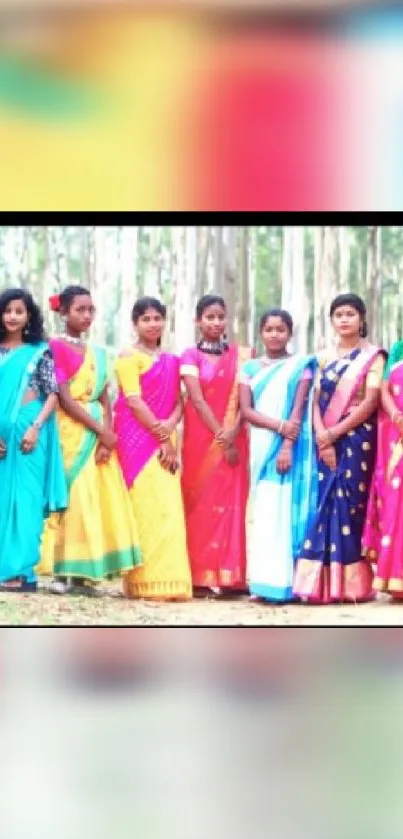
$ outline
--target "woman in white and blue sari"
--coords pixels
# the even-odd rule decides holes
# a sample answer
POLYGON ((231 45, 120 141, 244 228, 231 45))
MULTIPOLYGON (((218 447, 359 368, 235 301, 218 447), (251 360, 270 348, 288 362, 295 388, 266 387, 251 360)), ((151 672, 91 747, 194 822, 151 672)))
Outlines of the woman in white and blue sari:
POLYGON ((288 602, 293 600, 294 564, 302 546, 306 530, 316 509, 317 495, 317 472, 312 420, 313 386, 316 362, 314 357, 288 354, 287 347, 293 333, 293 323, 290 313, 280 309, 273 309, 261 316, 260 331, 265 350, 265 356, 250 361, 243 365, 240 378, 240 402, 243 419, 250 424, 251 502, 252 521, 248 542, 248 582, 252 598, 275 602, 288 602))

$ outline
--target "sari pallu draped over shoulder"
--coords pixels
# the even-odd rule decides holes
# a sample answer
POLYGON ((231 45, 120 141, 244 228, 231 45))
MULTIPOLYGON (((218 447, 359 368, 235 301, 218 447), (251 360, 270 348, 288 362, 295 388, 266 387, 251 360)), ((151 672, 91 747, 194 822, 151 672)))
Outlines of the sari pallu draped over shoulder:
MULTIPOLYGON (((159 449, 159 442, 155 436, 137 420, 121 387, 114 407, 115 421, 115 430, 118 436, 117 449, 119 459, 127 487, 131 488, 136 478, 150 459, 159 449)), ((179 360, 168 353, 162 353, 157 361, 151 366, 149 370, 141 375, 141 397, 159 421, 168 419, 175 407, 180 390, 179 360)))
MULTIPOLYGON (((319 498, 317 514, 307 532, 302 551, 297 563, 294 584, 295 594, 316 604, 345 601, 357 602, 370 599, 372 590, 372 565, 362 556, 362 537, 370 483, 376 455, 376 411, 369 419, 335 442, 337 465, 335 471, 330 470, 323 461, 319 458, 319 498)), ((319 406, 325 428, 332 427, 346 417, 356 403, 360 393, 365 393, 366 378, 378 356, 383 352, 376 346, 368 346, 363 349, 357 348, 349 356, 325 362, 321 368, 319 406)))
MULTIPOLYGON (((403 594, 403 442, 401 433, 386 412, 381 411, 379 415, 377 453, 376 463, 372 483, 363 538, 364 552, 371 563, 376 564, 376 571, 373 585, 375 590, 389 593, 396 599, 402 600, 403 594)), ((403 413, 403 342, 399 342, 392 348, 384 379, 385 378, 397 409, 403 413)))
MULTIPOLYGON (((74 419, 61 408, 56 412, 63 454, 64 466, 69 492, 68 508, 61 518, 52 518, 44 538, 42 550, 42 561, 38 570, 43 573, 51 571, 60 576, 81 578, 98 582, 108 575, 118 574, 129 570, 140 562, 137 529, 115 451, 106 463, 97 464, 95 456, 98 438, 93 431, 74 419)), ((103 410, 100 400, 108 381, 106 351, 103 347, 88 346, 83 356, 56 339, 51 344, 55 356, 56 372, 60 382, 68 383, 71 396, 93 419, 103 424, 103 410)))
MULTIPOLYGON (((187 531, 188 547, 194 586, 246 589, 246 507, 249 488, 248 469, 248 441, 246 429, 243 425, 235 441, 239 462, 234 468, 226 462, 222 448, 217 444, 212 433, 200 418, 190 399, 185 404, 182 481, 187 531)), ((214 364, 195 348, 186 352, 182 359, 182 371, 190 362, 198 366, 200 386, 205 400, 222 426, 230 428, 234 426, 239 410, 238 375, 240 364, 250 358, 250 351, 233 345, 214 364)))
POLYGON ((275 362, 268 367, 257 360, 249 362, 243 369, 252 393, 254 407, 258 412, 281 421, 289 419, 299 386, 304 379, 312 382, 302 420, 299 436, 293 447, 291 468, 285 475, 277 472, 277 460, 284 438, 277 433, 252 425, 250 432, 251 482, 251 525, 248 549, 248 580, 250 592, 257 597, 273 601, 287 601, 293 598, 294 563, 301 549, 306 530, 316 511, 317 493, 317 471, 316 456, 312 427, 313 379, 317 361, 313 357, 294 356, 275 362))
POLYGON ((24 396, 27 390, 30 377, 48 346, 45 342, 37 345, 26 344, 10 352, 0 360, 0 436, 7 448, 6 456, 0 462, 0 581, 10 580, 22 576, 29 582, 35 582, 34 568, 38 563, 41 537, 44 521, 52 512, 64 510, 67 504, 67 491, 55 415, 51 415, 39 431, 37 445, 31 453, 23 454, 20 448, 23 436, 41 411, 45 400, 36 398, 24 403, 24 396))
MULTIPOLYGON (((118 455, 138 529, 143 564, 126 575, 124 579, 124 592, 128 597, 156 600, 187 600, 191 598, 192 590, 186 539, 183 505, 179 473, 172 474, 161 465, 159 458, 160 444, 156 437, 137 419, 129 401, 135 395, 143 401, 159 421, 167 420, 174 411, 180 396, 179 358, 164 352, 156 361, 135 348, 126 355, 117 360, 116 369, 119 386, 119 394, 114 408, 118 455)), ((176 446, 176 431, 171 436, 172 445, 176 446)))

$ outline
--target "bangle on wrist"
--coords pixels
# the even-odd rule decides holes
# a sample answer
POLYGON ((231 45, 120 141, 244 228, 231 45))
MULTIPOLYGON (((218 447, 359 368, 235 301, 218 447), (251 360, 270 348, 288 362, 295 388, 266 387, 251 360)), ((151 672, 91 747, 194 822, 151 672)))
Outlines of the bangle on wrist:
POLYGON ((40 431, 42 427, 42 423, 38 420, 36 420, 32 423, 32 427, 36 429, 38 431, 40 431))
POLYGON ((284 429, 284 424, 285 426, 284 420, 281 420, 278 429, 278 433, 281 435, 284 429))
POLYGON ((331 429, 328 429, 327 432, 328 439, 330 444, 333 444, 334 440, 334 438, 333 433, 331 429))

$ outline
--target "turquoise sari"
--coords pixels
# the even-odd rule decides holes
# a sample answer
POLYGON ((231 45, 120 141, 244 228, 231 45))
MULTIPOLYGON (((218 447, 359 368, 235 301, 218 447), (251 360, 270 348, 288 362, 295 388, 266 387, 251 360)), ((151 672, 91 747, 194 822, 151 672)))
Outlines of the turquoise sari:
POLYGON ((250 431, 251 496, 250 501, 251 524, 248 551, 248 581, 251 595, 273 602, 290 601, 294 598, 293 587, 294 565, 302 545, 306 530, 316 510, 317 490, 317 475, 316 454, 312 428, 313 386, 316 363, 315 358, 296 355, 273 362, 270 366, 262 365, 258 359, 250 361, 243 367, 241 380, 251 388, 254 409, 263 415, 286 421, 291 413, 298 388, 305 375, 311 382, 307 405, 303 415, 299 436, 293 447, 291 468, 285 475, 277 472, 277 460, 284 438, 275 432, 252 425, 250 431))
POLYGON ((36 580, 34 569, 39 562, 40 542, 45 518, 53 511, 61 511, 67 508, 67 490, 55 416, 51 415, 39 432, 37 445, 32 452, 23 454, 20 447, 24 434, 36 419, 44 404, 44 399, 36 398, 24 404, 23 399, 29 384, 29 380, 41 357, 48 348, 46 342, 35 345, 26 344, 7 353, 0 361, 0 438, 7 447, 6 455, 0 462, 0 583, 20 577, 33 584, 36 580))

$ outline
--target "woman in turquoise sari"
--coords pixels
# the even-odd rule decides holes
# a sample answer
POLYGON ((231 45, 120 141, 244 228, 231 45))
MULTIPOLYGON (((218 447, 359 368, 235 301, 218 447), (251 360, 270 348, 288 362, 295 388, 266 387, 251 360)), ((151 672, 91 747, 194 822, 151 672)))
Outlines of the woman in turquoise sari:
POLYGON ((250 443, 251 485, 251 525, 248 552, 248 584, 253 598, 276 602, 285 602, 293 599, 294 564, 303 543, 306 529, 316 509, 317 487, 317 469, 312 424, 313 385, 316 362, 313 357, 290 355, 287 351, 287 345, 292 336, 293 324, 290 314, 282 309, 272 309, 261 317, 260 330, 266 354, 248 362, 242 368, 240 380, 240 397, 242 417, 251 424, 250 443))
POLYGON ((0 590, 8 592, 35 591, 37 586, 35 571, 39 558, 41 536, 45 518, 53 511, 61 511, 67 507, 67 492, 54 412, 57 404, 57 389, 52 355, 44 339, 42 314, 29 293, 21 289, 9 289, 0 293, 0 558, 0 590))

